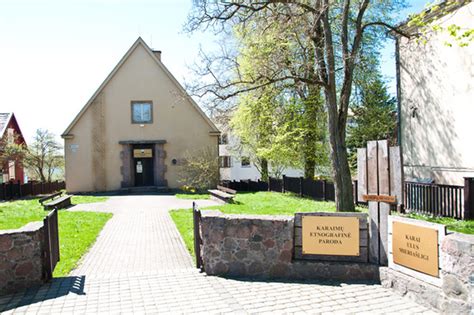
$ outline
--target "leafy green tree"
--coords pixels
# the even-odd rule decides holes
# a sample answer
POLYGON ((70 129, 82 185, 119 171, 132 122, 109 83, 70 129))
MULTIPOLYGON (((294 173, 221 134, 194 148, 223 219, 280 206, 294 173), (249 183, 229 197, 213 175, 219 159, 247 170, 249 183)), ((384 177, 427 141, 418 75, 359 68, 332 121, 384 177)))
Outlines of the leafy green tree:
POLYGON ((454 43, 460 47, 464 47, 469 46, 474 39, 474 28, 470 28, 453 23, 443 26, 439 22, 440 18, 469 3, 469 1, 455 1, 450 0, 439 2, 441 1, 428 2, 425 10, 417 14, 414 14, 409 17, 409 21, 406 26, 408 28, 416 28, 416 34, 415 34, 422 43, 426 43, 431 33, 444 33, 448 34, 451 40, 447 40, 445 44, 451 47, 454 43))
POLYGON ((54 134, 48 130, 44 129, 38 129, 35 134, 33 143, 29 145, 25 157, 25 163, 33 173, 32 175, 43 182, 51 182, 56 172, 60 171, 64 166, 64 158, 61 152, 62 146, 55 138, 54 134))
POLYGON ((303 82, 315 89, 320 88, 324 96, 332 170, 336 193, 336 206, 339 211, 354 211, 354 207, 351 175, 347 155, 346 132, 349 105, 351 100, 354 74, 367 50, 375 49, 380 40, 386 36, 385 32, 380 32, 381 27, 409 36, 389 25, 393 20, 393 15, 405 2, 401 0, 390 0, 374 1, 368 0, 348 1, 309 0, 259 1, 217 1, 203 0, 196 2, 188 24, 188 30, 195 30, 199 28, 217 27, 217 31, 232 29, 236 26, 244 26, 255 23, 254 32, 259 32, 262 38, 276 29, 281 30, 292 29, 300 32, 294 32, 293 41, 285 40, 286 32, 269 50, 275 53, 268 66, 257 67, 258 72, 249 77, 241 76, 240 63, 226 54, 218 58, 206 58, 201 74, 215 80, 215 84, 207 84, 202 87, 200 95, 209 93, 220 99, 228 99, 241 93, 255 90, 270 85, 280 85, 290 89, 303 82), (225 71, 224 66, 229 66, 230 71, 234 76, 222 77, 217 74, 225 71), (302 49, 289 49, 293 54, 286 54, 286 47, 297 47, 302 49))
POLYGON ((352 113, 351 122, 348 126, 348 136, 347 140, 349 152, 349 158, 351 167, 356 171, 357 165, 357 148, 362 148, 366 147, 367 141, 374 140, 388 139, 390 143, 395 144, 397 140, 396 139, 397 116, 396 115, 396 99, 390 96, 385 85, 380 77, 376 77, 360 86, 360 96, 358 101, 351 107, 352 113))
POLYGON ((268 88, 261 91, 242 95, 239 99, 239 104, 231 120, 231 127, 233 132, 239 139, 239 146, 237 150, 248 155, 259 171, 263 180, 267 180, 270 172, 270 167, 276 170, 292 166, 297 168, 299 159, 296 139, 299 139, 300 133, 294 119, 278 98, 278 93, 274 90, 268 88))
POLYGON ((185 152, 183 160, 180 163, 178 174, 179 178, 178 181, 184 185, 193 187, 201 191, 206 189, 215 187, 218 183, 219 179, 219 169, 218 158, 215 147, 206 147, 201 149, 192 151, 185 152))

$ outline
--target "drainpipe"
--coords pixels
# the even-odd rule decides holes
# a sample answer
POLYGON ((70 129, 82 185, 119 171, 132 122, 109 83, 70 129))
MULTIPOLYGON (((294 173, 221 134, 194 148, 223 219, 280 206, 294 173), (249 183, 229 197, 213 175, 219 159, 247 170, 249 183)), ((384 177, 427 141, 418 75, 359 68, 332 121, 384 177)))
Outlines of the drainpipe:
POLYGON ((401 90, 400 69, 399 43, 399 38, 396 34, 395 37, 395 50, 396 72, 396 83, 397 89, 396 87, 397 97, 397 143, 401 150, 402 144, 402 136, 401 131, 402 133, 401 122, 401 101, 402 95, 401 90))

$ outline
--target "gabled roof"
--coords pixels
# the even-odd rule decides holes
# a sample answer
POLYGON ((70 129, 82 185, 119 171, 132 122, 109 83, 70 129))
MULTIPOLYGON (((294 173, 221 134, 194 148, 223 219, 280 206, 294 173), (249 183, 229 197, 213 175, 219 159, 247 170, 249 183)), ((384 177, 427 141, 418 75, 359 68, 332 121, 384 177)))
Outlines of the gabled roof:
POLYGON ((126 61, 136 48, 141 44, 150 56, 156 63, 160 68, 182 93, 186 96, 188 100, 209 125, 211 129, 210 132, 212 134, 219 134, 220 132, 214 124, 209 118, 196 103, 187 93, 181 85, 171 73, 157 57, 150 48, 144 41, 140 36, 126 53, 89 100, 74 119, 61 136, 64 138, 68 137, 71 130, 80 119, 97 97, 126 61))
POLYGON ((13 112, 9 113, 0 113, 0 139, 4 136, 8 126, 12 122, 16 129, 16 132, 20 138, 22 142, 26 144, 20 128, 15 116, 13 112))
POLYGON ((0 137, 3 136, 10 121, 12 116, 13 116, 13 113, 0 113, 0 137))
MULTIPOLYGON (((471 3, 472 0, 459 0, 455 1, 451 0, 446 0, 439 3, 436 3, 429 7, 425 9, 421 12, 414 15, 423 14, 423 22, 427 23, 431 23, 435 19, 439 18, 452 12, 467 4, 471 3), (433 10, 434 6, 438 9, 433 10)), ((410 26, 409 24, 412 19, 413 18, 409 17, 397 26, 405 32, 409 32, 415 31, 418 27, 415 25, 410 26)), ((395 35, 399 35, 395 32, 391 32, 395 35)))

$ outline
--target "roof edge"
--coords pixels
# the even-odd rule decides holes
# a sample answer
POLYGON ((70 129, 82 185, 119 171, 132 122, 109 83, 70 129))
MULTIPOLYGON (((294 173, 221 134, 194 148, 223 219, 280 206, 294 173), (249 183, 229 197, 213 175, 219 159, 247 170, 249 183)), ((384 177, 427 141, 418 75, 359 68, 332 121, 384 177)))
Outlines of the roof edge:
POLYGON ((116 73, 129 57, 139 44, 143 45, 145 49, 151 57, 177 87, 186 97, 186 98, 204 119, 208 124, 214 132, 219 132, 216 126, 197 104, 189 95, 177 80, 172 74, 156 56, 148 45, 144 41, 140 36, 138 38, 121 59, 94 93, 92 96, 61 135, 61 137, 65 139, 71 137, 70 132, 97 97, 105 87, 110 81, 116 73))
MULTIPOLYGON (((470 0, 460 0, 458 1, 445 1, 441 3, 433 5, 425 9, 420 12, 412 15, 418 15, 424 13, 425 15, 422 22, 431 23, 436 18, 445 16, 462 7, 468 4, 472 1, 470 0), (437 6, 441 8, 433 12, 432 9, 437 6)), ((410 16, 396 27, 401 29, 406 32, 414 31, 420 27, 416 25, 408 25, 412 19, 410 16)), ((395 32, 391 32, 395 35, 399 35, 395 32)))

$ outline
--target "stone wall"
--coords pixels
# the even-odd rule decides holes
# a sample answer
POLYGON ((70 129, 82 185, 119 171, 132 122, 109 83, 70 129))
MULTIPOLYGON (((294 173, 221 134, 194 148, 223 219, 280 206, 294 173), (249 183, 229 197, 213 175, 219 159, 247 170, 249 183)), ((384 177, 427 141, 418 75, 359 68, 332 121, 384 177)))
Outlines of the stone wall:
POLYGON ((292 216, 270 216, 224 215, 217 211, 202 211, 201 233, 203 241, 202 254, 206 274, 239 277, 248 277, 266 279, 276 278, 287 279, 318 279, 348 281, 367 280, 378 280, 378 266, 365 263, 294 260, 294 221, 292 216))
POLYGON ((474 276, 474 236, 456 233, 454 233, 445 237, 441 243, 440 252, 442 286, 438 287, 399 272, 389 268, 380 268, 380 274, 382 285, 388 288, 392 288, 401 294, 406 295, 420 303, 433 307, 440 310, 444 313, 469 314, 472 309, 473 300, 472 300, 474 276))
POLYGON ((0 231, 0 295, 10 293, 43 283, 44 268, 43 251, 44 245, 43 238, 44 230, 42 222, 32 222, 17 230, 6 230, 0 231))

